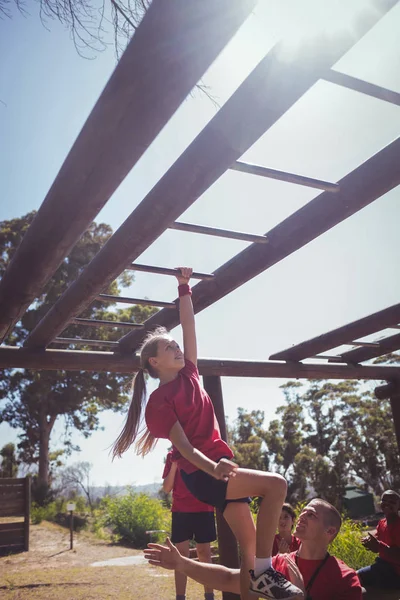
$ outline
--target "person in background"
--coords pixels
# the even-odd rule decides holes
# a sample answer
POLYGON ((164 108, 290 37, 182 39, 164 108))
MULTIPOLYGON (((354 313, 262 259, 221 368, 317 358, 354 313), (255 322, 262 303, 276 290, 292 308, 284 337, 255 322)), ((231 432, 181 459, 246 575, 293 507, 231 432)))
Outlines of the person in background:
MULTIPOLYGON (((290 554, 278 554, 272 558, 273 566, 289 578, 295 586, 303 590, 305 600, 362 600, 362 589, 356 572, 340 560, 329 554, 328 547, 341 529, 341 517, 337 510, 325 500, 314 499, 305 506, 298 519, 295 534, 301 541, 300 549, 290 554)), ((168 569, 175 569, 204 585, 208 585, 216 589, 237 594, 240 590, 240 571, 220 565, 210 565, 198 563, 181 556, 176 548, 168 539, 167 546, 149 543, 144 555, 150 564, 168 569)))
POLYGON ((272 555, 274 556, 279 553, 283 554, 293 552, 299 549, 301 543, 299 539, 292 534, 296 514, 292 506, 287 503, 283 503, 282 510, 278 525, 278 532, 275 536, 273 546, 272 555))
POLYGON ((392 490, 386 490, 381 497, 381 508, 386 517, 379 521, 375 534, 368 533, 362 540, 363 545, 369 550, 379 555, 373 564, 361 569, 357 572, 363 586, 368 587, 376 587, 390 589, 400 589, 400 518, 399 514, 400 506, 400 495, 392 490))
MULTIPOLYGON (((183 557, 189 557, 189 541, 194 538, 199 561, 206 563, 211 563, 211 548, 210 543, 216 540, 215 520, 213 507, 197 500, 187 489, 181 478, 176 462, 172 460, 172 450, 167 456, 163 474, 163 490, 167 493, 172 492, 172 524, 171 539, 183 557)), ((186 596, 187 576, 179 571, 175 571, 175 580, 176 600, 185 600, 186 596)), ((212 588, 205 586, 204 600, 214 600, 214 594, 212 588)))

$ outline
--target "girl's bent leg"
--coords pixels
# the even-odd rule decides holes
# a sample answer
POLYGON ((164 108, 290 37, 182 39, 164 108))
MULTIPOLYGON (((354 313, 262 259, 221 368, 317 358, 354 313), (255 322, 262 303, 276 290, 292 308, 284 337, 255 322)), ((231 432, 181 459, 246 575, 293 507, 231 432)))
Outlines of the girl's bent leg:
MULTIPOLYGON (((246 469, 238 469, 235 477, 230 478, 228 482, 226 499, 235 499, 249 496, 253 497, 257 496, 262 498, 260 507, 257 518, 256 545, 256 553, 257 558, 266 558, 271 557, 274 538, 278 524, 282 506, 285 500, 287 489, 287 485, 285 480, 281 475, 246 469)), ((230 506, 234 506, 234 503, 228 505, 224 512, 224 516, 230 506)), ((232 524, 228 521, 232 529, 232 524)))
POLYGON ((240 582, 241 600, 247 600, 254 597, 249 590, 250 583, 249 570, 254 568, 254 564, 256 541, 256 530, 250 509, 247 503, 228 503, 223 514, 225 518, 232 530, 239 544, 241 557, 240 582))

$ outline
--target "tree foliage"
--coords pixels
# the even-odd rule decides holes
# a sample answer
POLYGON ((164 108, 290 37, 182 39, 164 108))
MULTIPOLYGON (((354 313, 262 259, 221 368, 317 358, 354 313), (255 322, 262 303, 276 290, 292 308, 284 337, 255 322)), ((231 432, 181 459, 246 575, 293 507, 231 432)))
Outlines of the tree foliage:
MULTIPOLYGON (((68 30, 79 55, 85 58, 92 58, 96 53, 106 50, 113 39, 117 58, 122 53, 151 3, 151 0, 99 0, 70 0, 66 2, 59 0, 35 0, 43 26, 48 29, 51 21, 58 21, 64 28, 68 30)), ((31 16, 22 0, 0 0, 0 17, 12 18, 14 5, 25 16, 31 16)))
MULTIPOLYGON (((389 400, 378 401, 369 387, 357 381, 345 381, 334 383, 327 381, 311 381, 305 386, 298 382, 289 382, 282 387, 286 402, 277 409, 277 418, 271 421, 267 429, 263 427, 264 415, 261 411, 247 412, 239 408, 238 418, 230 432, 236 459, 241 466, 253 468, 269 468, 282 474, 288 480, 288 501, 294 503, 304 500, 308 493, 323 497, 339 507, 347 484, 355 482, 363 482, 378 496, 387 488, 396 489, 400 487, 400 461, 389 400)), ((390 359, 399 362, 399 356, 390 359)))
MULTIPOLYGON (((105 515, 105 524, 113 529, 115 534, 122 540, 130 544, 136 548, 145 548, 150 539, 146 531, 160 531, 169 532, 170 528, 171 515, 170 511, 163 506, 160 500, 150 497, 143 493, 137 494, 131 489, 126 495, 113 498, 108 497, 103 499, 102 505, 105 515)), ((161 535, 165 540, 165 533, 161 535)))
MULTIPOLYGON (((21 459, 29 465, 38 464, 38 486, 49 484, 49 468, 51 456, 49 452, 50 435, 57 420, 64 422, 63 452, 67 454, 79 448, 73 446, 71 439, 72 431, 77 430, 86 437, 99 428, 100 413, 105 410, 121 411, 127 405, 130 376, 115 373, 89 372, 44 371, 5 369, 0 374, 0 422, 7 422, 10 426, 21 430, 18 447, 21 459)), ((107 225, 93 223, 81 238, 47 284, 41 295, 28 309, 5 342, 14 345, 22 343, 37 323, 65 290, 68 285, 78 277, 81 272, 111 236, 113 230, 107 225)), ((21 218, 0 222, 0 275, 2 275, 15 250, 34 217, 34 211, 21 218)), ((141 322, 158 310, 148 307, 134 306, 124 309, 117 309, 108 303, 95 301, 80 316, 92 319, 141 322)), ((117 340, 121 335, 120 330, 107 328, 94 328, 71 325, 65 330, 64 336, 74 338, 81 337, 85 339, 93 337, 104 340, 117 340)), ((124 273, 119 279, 111 283, 104 292, 113 295, 118 295, 120 287, 128 286, 133 279, 131 274, 124 273)))
POLYGON ((16 448, 13 443, 9 443, 4 445, 0 451, 1 460, 0 467, 0 478, 13 478, 17 477, 19 464, 19 461, 16 455, 16 448))

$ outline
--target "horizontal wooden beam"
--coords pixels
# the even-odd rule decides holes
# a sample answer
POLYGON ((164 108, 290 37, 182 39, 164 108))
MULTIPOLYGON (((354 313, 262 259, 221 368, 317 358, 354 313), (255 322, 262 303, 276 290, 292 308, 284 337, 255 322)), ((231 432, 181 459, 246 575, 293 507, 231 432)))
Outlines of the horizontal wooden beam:
POLYGON ((195 3, 179 0, 169 3, 164 0, 153 1, 72 148, 19 248, 15 253, 0 285, 0 341, 4 338, 42 289, 71 249, 199 80, 256 5, 253 0, 204 0, 195 3))
POLYGON ((400 350, 400 334, 395 334, 395 335, 387 337, 381 340, 378 347, 363 347, 341 353, 341 358, 347 362, 353 362, 360 363, 369 360, 400 350))
POLYGON ((134 305, 139 305, 152 306, 164 308, 176 308, 176 304, 173 302, 169 302, 156 300, 152 300, 144 298, 139 299, 120 296, 116 296, 103 294, 99 294, 96 299, 102 301, 116 303, 122 303, 134 305))
POLYGON ((235 231, 222 229, 203 226, 199 225, 180 222, 175 222, 168 227, 171 229, 188 232, 207 235, 232 239, 255 243, 268 243, 266 236, 246 233, 235 231))
POLYGON ((70 344, 79 345, 85 345, 110 346, 117 347, 119 342, 114 341, 95 339, 70 338, 58 337, 53 340, 52 344, 53 343, 65 345, 72 345, 70 344))
POLYGON ((95 319, 77 318, 72 319, 70 324, 86 326, 93 327, 105 327, 126 328, 130 328, 130 329, 134 328, 143 329, 143 324, 134 323, 132 322, 110 321, 95 319))
MULTIPOLYGON (((253 244, 234 257, 214 272, 214 280, 210 282, 202 281, 192 288, 192 299, 195 311, 199 312, 260 273, 267 269, 363 208, 400 183, 400 172, 398 158, 400 154, 400 137, 342 179, 340 183, 340 190, 333 203, 329 192, 324 192, 271 230, 266 234, 269 240, 267 245, 253 244)), ((146 331, 158 324, 170 329, 178 324, 178 315, 162 310, 145 322, 146 331)), ((130 332, 120 340, 121 348, 127 351, 136 348, 142 340, 143 332, 130 332)), ((341 344, 340 343, 328 343, 310 344, 299 358, 313 356, 341 344)), ((270 358, 290 359, 297 360, 298 352, 289 350, 270 358)), ((345 339, 356 339, 367 334, 364 329, 355 327, 345 339)), ((386 319, 397 323, 399 319, 400 305, 396 305, 386 319)), ((378 328, 385 325, 386 320, 381 319, 378 328)))
MULTIPOLYGON (((394 366, 365 366, 331 365, 292 363, 284 363, 265 361, 249 361, 218 358, 201 358, 198 362, 200 374, 234 377, 280 378, 327 379, 395 380, 400 378, 400 367, 394 366)), ((132 373, 139 368, 139 359, 137 355, 106 352, 92 352, 73 350, 57 350, 53 349, 41 350, 2 346, 0 350, 0 368, 23 368, 48 370, 103 371, 126 373, 132 373)))
POLYGON ((368 342, 356 341, 347 342, 349 343, 347 344, 350 345, 358 347, 368 347, 379 348, 380 346, 379 342, 368 342))
MULTIPOLYGON (((400 318, 400 303, 399 303, 358 320, 306 341, 280 352, 273 354, 269 359, 276 360, 300 360, 340 346, 348 343, 352 340, 376 333, 383 330, 393 324, 398 322, 400 318)), ((397 152, 400 152, 400 140, 398 140, 395 147, 397 152)), ((371 172, 370 179, 374 177, 375 173, 371 172)), ((341 357, 350 353, 346 353, 341 353, 341 357)), ((394 172, 393 174, 394 180, 397 180, 394 172)))
POLYGON ((273 169, 240 161, 237 161, 230 166, 230 170, 233 170, 264 177, 305 186, 307 187, 319 189, 331 192, 335 192, 339 191, 339 185, 336 183, 327 182, 322 180, 307 177, 291 173, 273 169))
MULTIPOLYGON (((156 274, 172 276, 176 276, 179 272, 179 270, 174 268, 159 267, 155 266, 138 264, 139 263, 133 263, 127 266, 126 269, 135 271, 146 272, 156 274)), ((191 278, 195 279, 208 280, 213 280, 213 274, 193 271, 191 278)))
MULTIPOLYGON (((374 11, 364 12, 356 30, 326 40, 314 39, 294 53, 292 49, 292 40, 282 41, 273 48, 216 114, 127 219, 38 324, 29 337, 27 347, 44 347, 61 332, 72 318, 79 315, 128 265, 130 261, 134 261, 186 210, 288 110, 292 107, 303 94, 320 79, 322 73, 333 66, 388 10, 396 4, 396 0, 383 0, 374 11)), ((222 11, 227 10, 227 3, 213 2, 222 11)), ((182 2, 188 11, 192 11, 192 3, 182 2)), ((197 45, 190 42, 191 51, 195 56, 197 45)), ((258 248, 267 249, 269 245, 256 244, 258 248)), ((191 41, 192 33, 189 27, 186 34, 191 41)), ((205 37, 202 44, 207 47, 209 37, 205 37)), ((337 197, 331 204, 336 205, 337 197)))
POLYGON ((396 380, 398 381, 393 381, 381 386, 376 387, 374 391, 377 398, 381 400, 393 397, 400 397, 400 380, 396 380))
POLYGON ((376 85, 334 70, 329 70, 323 77, 324 80, 335 84, 381 100, 400 106, 400 93, 386 89, 376 85))

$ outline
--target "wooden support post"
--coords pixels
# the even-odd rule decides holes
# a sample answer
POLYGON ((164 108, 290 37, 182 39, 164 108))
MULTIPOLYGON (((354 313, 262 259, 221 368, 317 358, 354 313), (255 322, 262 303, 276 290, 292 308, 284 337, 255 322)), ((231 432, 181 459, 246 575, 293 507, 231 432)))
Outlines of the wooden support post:
POLYGON ((25 551, 29 551, 30 531, 30 518, 31 496, 31 480, 30 476, 26 476, 24 485, 25 489, 25 503, 24 526, 24 547, 25 551))
POLYGON ((385 399, 389 398, 391 406, 392 413, 394 426, 399 452, 400 454, 400 380, 396 380, 388 383, 388 384, 375 388, 375 395, 378 399, 385 399))
MULTIPOLYGON (((238 547, 236 539, 228 524, 219 510, 216 513, 218 536, 218 542, 220 561, 222 565, 232 568, 240 568, 239 563, 238 547)), ((227 436, 223 401, 221 381, 221 378, 217 376, 203 376, 204 387, 213 402, 216 417, 220 428, 222 440, 227 441, 227 436)), ((222 592, 223 600, 240 600, 240 596, 230 592, 222 592)))
POLYGON ((394 428, 395 431, 399 452, 400 455, 400 392, 398 392, 397 395, 391 396, 390 399, 394 428))

